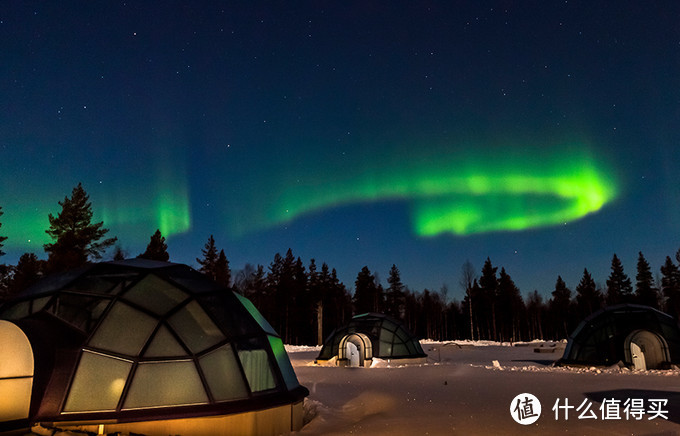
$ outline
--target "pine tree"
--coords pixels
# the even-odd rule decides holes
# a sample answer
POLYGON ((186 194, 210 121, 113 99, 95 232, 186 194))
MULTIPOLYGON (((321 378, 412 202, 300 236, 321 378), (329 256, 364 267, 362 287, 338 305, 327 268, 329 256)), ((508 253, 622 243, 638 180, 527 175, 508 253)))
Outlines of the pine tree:
POLYGON ((658 298, 658 291, 655 287, 653 278, 650 266, 641 252, 640 251, 637 264, 636 287, 636 291, 635 291, 637 303, 659 309, 658 298))
POLYGON ((496 311, 498 322, 499 335, 498 339, 502 341, 516 341, 520 339, 520 324, 519 320, 525 316, 525 306, 519 290, 509 274, 502 267, 499 275, 496 295, 496 303, 498 307, 496 311))
POLYGON ((487 334, 487 339, 498 340, 498 334, 496 322, 496 304, 498 284, 498 280, 496 276, 497 267, 493 267, 489 257, 487 258, 482 269, 482 274, 479 281, 483 306, 477 312, 481 315, 477 318, 486 320, 487 334))
POLYGON ((385 300, 386 312, 390 315, 398 319, 402 319, 405 311, 405 305, 404 286, 400 278, 400 272, 394 263, 390 270, 388 279, 387 280, 389 286, 385 294, 385 300))
POLYGON ((137 256, 138 258, 161 261, 167 262, 169 259, 169 255, 167 251, 167 245, 165 242, 165 236, 164 238, 158 228, 155 233, 151 236, 150 241, 146 248, 145 252, 137 256))
POLYGON ((633 297, 631 281, 625 273, 621 262, 615 253, 612 259, 610 276, 606 282, 607 286, 607 294, 606 299, 608 304, 612 305, 631 302, 633 297))
POLYGON ((39 260, 34 253, 24 253, 19 259, 14 271, 13 279, 10 284, 9 290, 10 294, 15 295, 26 289, 38 280, 43 275, 45 267, 45 261, 39 260))
POLYGON ((224 252, 224 250, 220 250, 220 252, 215 263, 215 267, 214 280, 220 285, 228 289, 231 281, 231 271, 229 266, 229 262, 224 252))
POLYGON ((529 326, 529 339, 544 339, 544 334, 542 326, 543 324, 543 317, 545 310, 545 306, 543 303, 543 298, 536 289, 529 295, 526 305, 526 309, 529 326))
MULTIPOLYGON (((5 254, 5 253, 2 249, 2 248, 4 245, 4 241, 8 239, 7 238, 6 236, 0 236, 0 256, 6 255, 5 254)), ((2 207, 0 207, 0 216, 2 216, 4 212, 2 212, 2 207)), ((0 227, 2 227, 2 223, 0 221, 0 227)))
POLYGON ((569 324, 571 303, 571 290, 567 288, 566 284, 561 277, 558 275, 549 305, 552 320, 555 327, 556 335, 555 339, 562 339, 568 337, 570 333, 570 328, 569 324))
POLYGON ((63 201, 57 203, 63 208, 56 217, 49 213, 50 228, 46 232, 55 242, 44 245, 44 249, 48 254, 48 268, 49 272, 61 271, 83 265, 91 259, 100 259, 104 251, 115 243, 117 238, 109 238, 99 241, 108 233, 108 229, 103 228, 103 222, 95 223, 91 222, 93 214, 92 205, 80 182, 73 190, 71 198, 65 197, 63 201))
POLYGON ((473 287, 473 282, 476 281, 476 275, 474 271, 474 267, 470 261, 466 260, 462 267, 461 273, 462 273, 459 283, 465 292, 465 297, 467 309, 465 312, 469 317, 470 325, 470 339, 475 340, 474 327, 473 305, 476 304, 474 300, 478 297, 472 293, 473 287))
POLYGON ((121 261, 126 259, 127 257, 127 253, 118 245, 117 244, 114 251, 113 260, 116 261, 121 261))
POLYGON ((358 274, 355 283, 355 290, 353 302, 355 313, 358 314, 369 312, 380 312, 382 304, 379 292, 379 290, 374 277, 367 266, 364 266, 358 274))
POLYGON ((196 258, 196 260, 202 267, 198 270, 205 274, 215 281, 216 274, 216 264, 218 257, 217 249, 215 245, 215 241, 213 235, 210 235, 204 247, 201 251, 203 255, 203 258, 196 258))
POLYGON ((589 272, 585 268, 583 275, 576 289, 577 297, 576 295, 577 305, 579 310, 579 314, 583 319, 597 310, 601 307, 602 296, 589 272))
POLYGON ((677 319, 680 318, 680 271, 669 256, 667 255, 665 263, 661 268, 662 277, 661 284, 662 292, 666 300, 665 305, 666 309, 665 311, 677 319))

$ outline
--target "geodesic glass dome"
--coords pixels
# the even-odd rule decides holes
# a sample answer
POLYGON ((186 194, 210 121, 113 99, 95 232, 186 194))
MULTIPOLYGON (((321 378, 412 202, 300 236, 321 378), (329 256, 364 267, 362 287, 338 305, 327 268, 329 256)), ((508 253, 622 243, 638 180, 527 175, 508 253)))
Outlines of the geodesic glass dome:
POLYGON ((653 358, 658 367, 680 362, 680 329, 677 322, 669 315, 647 306, 631 304, 622 304, 604 308, 592 314, 583 321, 579 325, 570 336, 563 357, 559 362, 563 364, 612 365, 620 361, 632 367, 637 353, 641 358, 646 355, 648 361, 653 358), (642 347, 636 351, 634 347, 638 341, 642 347), (650 352, 655 352, 659 356, 652 356, 650 352))
POLYGON ((370 359, 374 357, 385 359, 423 359, 427 357, 418 340, 407 328, 403 323, 387 315, 376 313, 365 313, 353 317, 347 325, 335 329, 325 341, 316 361, 327 361, 337 355, 340 360, 344 359, 344 345, 348 339, 357 336, 357 344, 361 344, 366 349, 371 347, 371 356, 366 352, 362 358, 370 359), (370 339, 370 344, 366 344, 364 338, 370 339))
MULTIPOLYGON (((300 402, 309 393, 298 382, 280 337, 249 300, 218 285, 186 265, 133 259, 127 261, 93 264, 79 270, 43 280, 18 299, 1 306, 0 319, 12 322, 0 325, 10 331, 16 327, 24 334, 34 357, 33 384, 27 416, 17 419, 0 416, 0 424, 16 423, 96 421, 119 422, 220 415, 300 402)), ((2 350, 2 361, 11 361, 13 357, 2 350)), ((0 386, 6 381, 0 370, 0 386)))

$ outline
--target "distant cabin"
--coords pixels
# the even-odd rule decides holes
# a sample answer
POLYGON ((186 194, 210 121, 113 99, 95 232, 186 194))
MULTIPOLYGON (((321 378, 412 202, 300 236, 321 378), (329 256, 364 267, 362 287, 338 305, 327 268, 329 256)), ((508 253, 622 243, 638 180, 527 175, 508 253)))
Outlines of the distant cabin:
POLYGON ((364 313, 353 317, 348 324, 337 328, 326 339, 315 362, 323 364, 335 364, 339 366, 362 367, 370 367, 374 358, 379 358, 390 362, 395 361, 401 364, 426 362, 427 356, 424 352, 418 340, 402 322, 384 314, 374 313, 364 313))
POLYGON ((680 328, 676 320, 669 315, 647 306, 628 304, 622 304, 604 308, 594 313, 581 322, 570 336, 563 357, 558 363, 566 365, 610 366, 620 362, 633 370, 660 369, 667 369, 673 364, 680 364, 680 328))

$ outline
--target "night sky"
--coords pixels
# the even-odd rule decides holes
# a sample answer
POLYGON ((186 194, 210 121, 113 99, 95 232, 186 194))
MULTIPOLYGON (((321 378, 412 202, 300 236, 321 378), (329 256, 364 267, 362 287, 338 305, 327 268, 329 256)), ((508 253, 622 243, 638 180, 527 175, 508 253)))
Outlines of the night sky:
POLYGON ((236 272, 247 263, 269 265, 277 251, 328 263, 351 290, 360 268, 366 265, 385 283, 392 263, 400 269, 403 282, 413 290, 449 288, 451 297, 463 298, 459 285, 461 266, 468 258, 479 272, 486 257, 509 273, 525 295, 536 289, 548 297, 559 273, 573 291, 585 268, 604 286, 614 252, 634 282, 637 254, 642 250, 655 272, 680 246, 680 2, 464 1, 157 2, 17 1, 0 4, 0 177, 1 235, 7 236, 2 262, 13 263, 27 250, 45 259, 47 214, 60 212, 59 202, 81 181, 96 213, 131 257, 141 253, 158 227, 167 238, 171 260, 194 265, 211 233, 236 272))

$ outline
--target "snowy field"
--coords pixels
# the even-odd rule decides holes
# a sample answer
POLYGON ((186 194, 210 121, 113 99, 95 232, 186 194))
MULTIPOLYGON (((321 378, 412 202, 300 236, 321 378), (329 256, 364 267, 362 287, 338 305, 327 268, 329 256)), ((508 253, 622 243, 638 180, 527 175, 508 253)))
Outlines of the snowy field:
MULTIPOLYGON (((371 368, 344 368, 315 365, 314 360, 319 351, 318 347, 286 347, 300 382, 311 391, 305 403, 309 421, 298 435, 510 435, 538 434, 611 435, 680 435, 680 370, 632 372, 618 367, 600 369, 551 367, 552 363, 562 356, 564 344, 548 344, 534 343, 509 345, 489 343, 441 343, 422 341, 423 349, 429 355, 427 364, 406 366, 392 366, 380 361, 371 368), (542 411, 537 421, 529 425, 522 425, 514 421, 510 411, 514 397, 524 393, 534 394, 541 403, 542 411), (557 401, 559 408, 557 418, 553 409, 557 401)), ((521 408, 529 415, 537 410, 531 402, 531 408, 521 408)))

